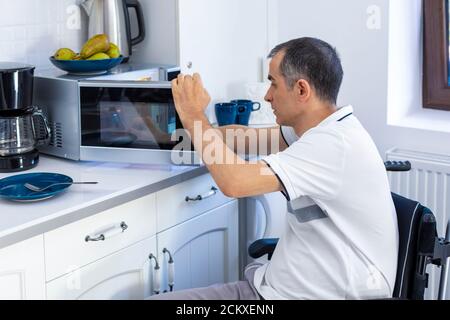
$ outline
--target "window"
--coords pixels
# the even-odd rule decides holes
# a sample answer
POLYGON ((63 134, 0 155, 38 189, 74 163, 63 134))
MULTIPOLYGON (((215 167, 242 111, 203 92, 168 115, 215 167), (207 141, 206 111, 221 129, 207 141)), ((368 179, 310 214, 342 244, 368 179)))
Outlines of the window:
POLYGON ((449 14, 450 10, 449 0, 424 0, 424 80, 424 107, 429 108, 446 110, 450 111, 450 50, 449 46, 450 24, 449 14))

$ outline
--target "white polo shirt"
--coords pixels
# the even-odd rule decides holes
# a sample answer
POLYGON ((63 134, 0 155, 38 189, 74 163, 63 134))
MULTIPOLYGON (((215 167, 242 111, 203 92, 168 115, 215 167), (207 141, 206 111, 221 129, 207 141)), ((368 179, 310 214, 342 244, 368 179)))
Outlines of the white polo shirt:
POLYGON ((285 127, 281 128, 284 138, 290 147, 284 151, 267 157, 263 160, 271 167, 284 186, 289 202, 289 212, 284 234, 277 246, 271 261, 258 269, 255 274, 254 284, 260 294, 266 299, 364 299, 392 297, 397 268, 398 240, 397 219, 384 164, 372 139, 354 115, 352 107, 348 106, 339 110, 299 138, 292 128, 285 127))

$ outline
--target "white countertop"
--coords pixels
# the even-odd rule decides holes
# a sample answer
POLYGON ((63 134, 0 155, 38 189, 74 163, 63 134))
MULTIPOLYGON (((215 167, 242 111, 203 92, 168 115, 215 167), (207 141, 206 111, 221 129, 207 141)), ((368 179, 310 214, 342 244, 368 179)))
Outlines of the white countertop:
POLYGON ((41 155, 40 162, 36 168, 24 172, 7 174, 0 173, 0 179, 17 174, 40 172, 53 172, 68 175, 75 181, 98 181, 99 185, 73 185, 64 193, 54 198, 39 202, 21 203, 0 199, 0 248, 10 245, 106 210, 126 202, 131 201, 201 175, 207 172, 206 167, 184 167, 168 165, 141 165, 117 163, 85 162, 76 162, 41 155))

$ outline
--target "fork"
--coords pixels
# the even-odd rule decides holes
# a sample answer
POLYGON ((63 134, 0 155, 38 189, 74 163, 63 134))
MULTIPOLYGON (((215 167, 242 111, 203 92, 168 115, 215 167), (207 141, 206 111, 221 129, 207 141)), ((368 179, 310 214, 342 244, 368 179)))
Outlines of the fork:
POLYGON ((34 192, 42 192, 54 186, 61 185, 71 185, 75 184, 80 185, 91 185, 98 184, 98 182, 64 182, 62 183, 55 183, 50 185, 43 188, 41 188, 29 183, 25 183, 24 186, 28 189, 34 192))

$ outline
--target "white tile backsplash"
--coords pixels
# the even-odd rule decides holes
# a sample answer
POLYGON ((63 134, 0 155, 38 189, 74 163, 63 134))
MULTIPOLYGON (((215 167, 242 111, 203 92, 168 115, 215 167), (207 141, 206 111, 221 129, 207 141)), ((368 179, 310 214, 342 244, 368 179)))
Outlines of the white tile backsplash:
POLYGON ((70 6, 77 4, 78 0, 0 0, 0 61, 12 61, 32 64, 38 68, 46 68, 52 66, 48 59, 59 48, 64 47, 68 47, 78 52, 83 44, 87 39, 87 20, 84 12, 81 12, 81 28, 77 30, 70 29, 66 23, 73 12, 69 10, 70 6))

